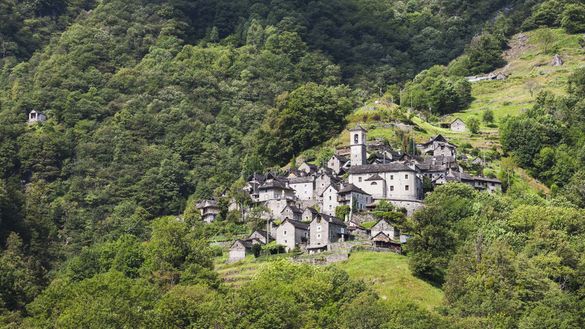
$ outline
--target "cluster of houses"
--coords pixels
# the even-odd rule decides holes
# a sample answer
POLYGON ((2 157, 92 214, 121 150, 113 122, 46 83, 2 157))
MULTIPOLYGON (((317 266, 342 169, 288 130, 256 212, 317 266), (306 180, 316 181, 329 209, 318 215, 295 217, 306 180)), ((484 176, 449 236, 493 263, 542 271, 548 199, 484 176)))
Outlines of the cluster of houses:
POLYGON ((296 248, 311 254, 331 250, 333 245, 358 238, 371 241, 373 246, 390 250, 398 253, 402 251, 402 244, 406 242, 407 236, 401 235, 400 231, 388 222, 382 219, 368 230, 354 221, 345 222, 339 218, 319 213, 312 209, 313 218, 310 222, 295 220, 287 218, 278 225, 270 232, 262 230, 254 231, 248 238, 236 240, 230 247, 228 262, 233 262, 243 259, 247 256, 254 253, 254 247, 258 248, 272 241, 281 246, 288 252, 296 248))
MULTIPOLYGON (((501 190, 501 183, 498 179, 468 175, 457 162, 457 148, 440 134, 417 146, 417 156, 394 151, 390 146, 380 142, 367 143, 367 131, 359 125, 350 130, 350 146, 339 150, 321 167, 306 162, 282 175, 270 173, 250 175, 244 189, 254 204, 264 206, 266 210, 267 238, 273 237, 275 241, 290 250, 302 245, 309 252, 326 250, 329 244, 349 239, 352 231, 363 229, 354 219, 354 215, 364 213, 376 207, 382 200, 386 200, 409 215, 423 206, 424 191, 422 186, 435 186, 454 181, 468 184, 479 190, 493 192, 501 190), (345 218, 335 218, 336 210, 343 205, 350 209, 345 218)), ((197 205, 205 222, 212 222, 219 212, 218 204, 213 200, 205 200, 197 205)), ((401 241, 391 230, 371 230, 370 239, 391 245, 401 241)), ((261 239, 252 237, 235 242, 241 250, 248 250, 253 244, 261 243, 261 239)))

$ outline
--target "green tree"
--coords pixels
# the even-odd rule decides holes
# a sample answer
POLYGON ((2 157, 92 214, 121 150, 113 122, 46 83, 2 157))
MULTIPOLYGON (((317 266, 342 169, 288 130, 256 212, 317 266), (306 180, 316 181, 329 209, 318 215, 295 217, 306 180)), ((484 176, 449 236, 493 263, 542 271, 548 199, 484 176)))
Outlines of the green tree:
POLYGON ((585 5, 581 3, 576 3, 572 4, 567 4, 561 16, 561 26, 569 33, 573 33, 573 34, 585 32, 585 5))
POLYGON ((480 130, 480 122, 477 118, 473 117, 472 117, 467 120, 467 126, 472 134, 478 134, 480 130))
POLYGON ((489 124, 493 123, 494 121, 494 115, 493 110, 489 109, 487 109, 483 112, 482 117, 483 121, 489 124))

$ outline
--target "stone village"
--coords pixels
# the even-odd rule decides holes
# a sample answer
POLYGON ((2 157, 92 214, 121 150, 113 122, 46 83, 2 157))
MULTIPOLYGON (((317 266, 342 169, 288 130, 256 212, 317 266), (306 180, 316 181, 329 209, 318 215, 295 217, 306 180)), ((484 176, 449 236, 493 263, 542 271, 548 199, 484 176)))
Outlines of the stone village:
MULTIPOLYGON (((409 155, 396 152, 383 143, 375 142, 367 143, 367 131, 358 124, 350 133, 349 148, 340 149, 321 167, 304 162, 297 168, 289 169, 285 175, 268 174, 254 174, 249 177, 244 189, 254 204, 265 206, 266 229, 253 232, 247 239, 237 240, 230 246, 229 261, 238 261, 251 253, 255 245, 264 245, 273 240, 288 252, 296 248, 309 254, 335 249, 337 245, 357 237, 370 242, 373 247, 399 252, 409 238, 384 220, 379 220, 371 227, 365 228, 361 224, 374 218, 369 214, 384 200, 409 216, 423 205, 424 184, 435 186, 451 182, 466 183, 481 191, 492 192, 500 191, 502 184, 498 179, 468 175, 457 162, 457 148, 441 135, 436 136, 424 143, 416 146, 418 155, 409 155), (344 207, 349 210, 344 219, 335 217, 337 208, 344 207)), ((210 223, 218 216, 220 209, 216 200, 202 200, 197 205, 204 222, 210 223)))

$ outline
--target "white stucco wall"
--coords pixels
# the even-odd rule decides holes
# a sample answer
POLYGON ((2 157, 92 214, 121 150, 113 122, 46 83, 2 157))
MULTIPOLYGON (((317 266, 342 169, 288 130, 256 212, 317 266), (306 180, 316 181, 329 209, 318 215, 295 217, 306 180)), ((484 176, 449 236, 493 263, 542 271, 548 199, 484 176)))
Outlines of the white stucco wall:
POLYGON ((336 207, 340 205, 338 201, 337 200, 338 192, 331 186, 329 186, 325 191, 323 194, 323 202, 321 212, 326 214, 329 215, 334 216, 336 207))
POLYGON ((313 200, 314 198, 314 183, 312 182, 300 183, 292 183, 291 181, 290 186, 295 192, 296 197, 300 200, 313 200))
MULTIPOLYGON (((379 199, 397 199, 418 200, 422 195, 422 184, 414 171, 399 171, 397 172, 388 172, 378 173, 384 180, 386 184, 386 196, 379 199)), ((373 174, 370 173, 363 174, 351 174, 349 177, 349 182, 357 186, 366 192, 378 198, 379 194, 379 190, 373 190, 371 183, 365 180, 373 174)))

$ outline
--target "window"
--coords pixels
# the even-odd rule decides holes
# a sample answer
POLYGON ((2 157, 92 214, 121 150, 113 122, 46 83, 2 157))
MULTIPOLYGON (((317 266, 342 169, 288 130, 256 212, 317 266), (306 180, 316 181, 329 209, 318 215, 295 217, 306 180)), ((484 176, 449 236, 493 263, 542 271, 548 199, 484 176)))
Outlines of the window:
POLYGON ((332 198, 333 197, 329 196, 329 200, 332 200, 332 198))
POLYGON ((377 185, 377 182, 372 182, 371 185, 377 185))
POLYGON ((405 179, 408 179, 408 174, 405 174, 405 179))
POLYGON ((362 182, 362 177, 359 177, 358 180, 360 182, 362 182))
POLYGON ((354 136, 354 144, 358 144, 359 142, 359 136, 360 135, 356 134, 354 136))
POLYGON ((394 191, 394 186, 390 186, 390 191, 394 191))
POLYGON ((321 239, 321 234, 317 234, 317 239, 321 239))
POLYGON ((317 227, 317 231, 321 231, 322 228, 321 225, 318 225, 317 227))
POLYGON ((287 235, 287 231, 284 231, 284 235, 287 235))
POLYGON ((408 191, 409 189, 409 185, 405 185, 405 190, 408 191))
POLYGON ((392 175, 390 175, 390 179, 393 180, 394 178, 394 176, 392 175))

